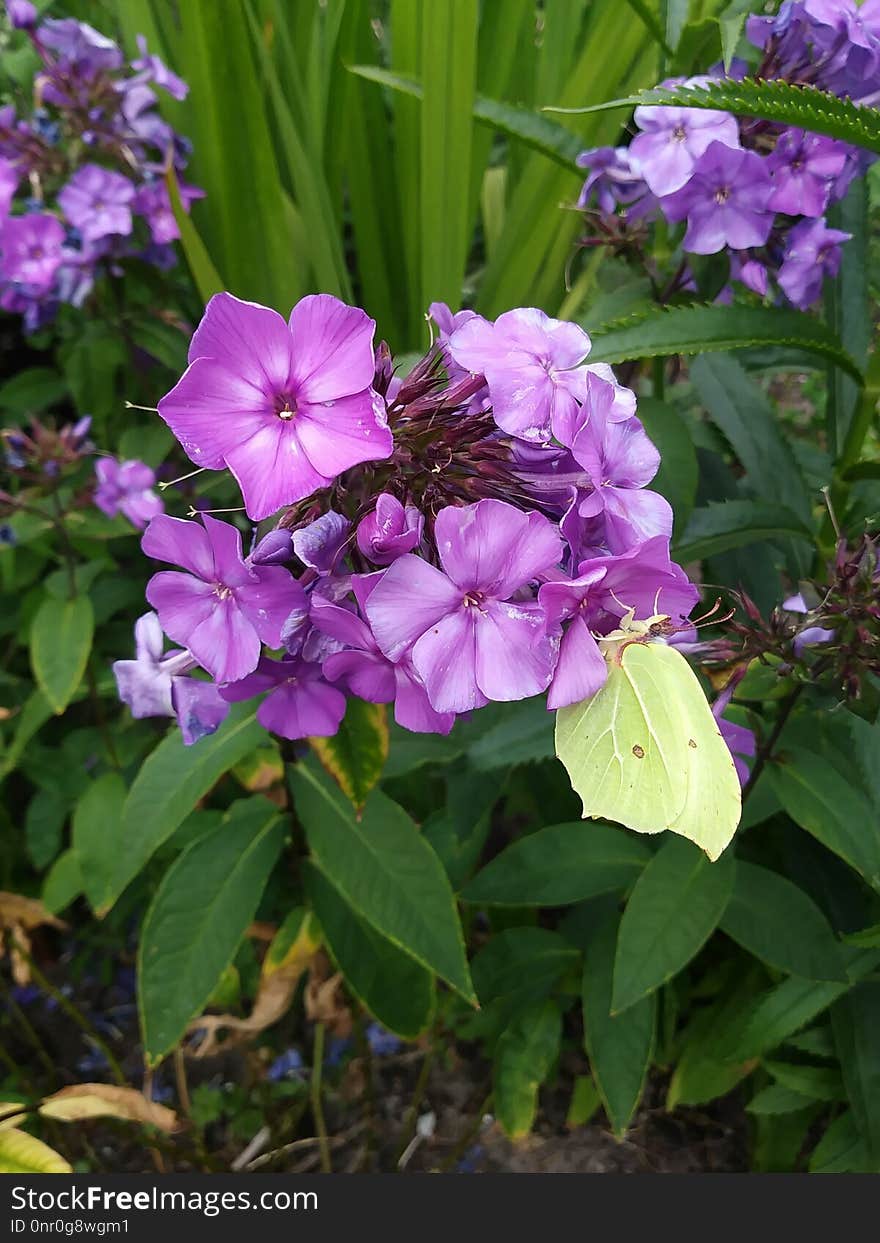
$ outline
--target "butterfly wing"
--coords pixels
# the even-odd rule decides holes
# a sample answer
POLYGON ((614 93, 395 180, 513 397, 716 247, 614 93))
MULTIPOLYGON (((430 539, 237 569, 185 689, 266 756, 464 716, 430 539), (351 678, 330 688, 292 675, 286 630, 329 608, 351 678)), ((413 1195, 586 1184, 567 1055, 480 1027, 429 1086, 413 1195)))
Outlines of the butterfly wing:
POLYGON ((684 802, 667 824, 668 829, 693 841, 713 860, 717 859, 732 839, 741 817, 741 790, 733 761, 696 676, 680 652, 664 644, 631 643, 622 652, 622 667, 646 706, 648 714, 673 762, 683 762, 686 776, 684 802), (663 698, 668 711, 662 715, 657 710, 657 697, 663 698), (671 716, 674 740, 667 735, 671 716))
POLYGON ((607 818, 646 834, 664 831, 681 813, 687 800, 687 744, 678 726, 673 692, 660 682, 667 680, 665 665, 636 660, 636 677, 630 667, 629 652, 653 646, 635 642, 624 647, 620 656, 609 659, 607 683, 590 699, 557 711, 556 751, 583 803, 583 817, 607 818))

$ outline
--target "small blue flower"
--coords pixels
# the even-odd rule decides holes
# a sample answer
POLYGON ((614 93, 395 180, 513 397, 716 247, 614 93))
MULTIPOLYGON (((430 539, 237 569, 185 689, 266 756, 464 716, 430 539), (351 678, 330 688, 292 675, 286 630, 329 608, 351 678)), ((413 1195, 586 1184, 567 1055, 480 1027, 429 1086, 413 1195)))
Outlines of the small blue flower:
POLYGON ((373 1022, 366 1028, 366 1037, 371 1051, 377 1056, 386 1056, 396 1054, 402 1047, 402 1041, 396 1036, 388 1031, 377 1022, 373 1022))
POLYGON ((289 1048, 274 1061, 267 1072, 267 1079, 272 1082, 279 1082, 283 1080, 302 1077, 303 1065, 302 1056, 296 1048, 289 1048))

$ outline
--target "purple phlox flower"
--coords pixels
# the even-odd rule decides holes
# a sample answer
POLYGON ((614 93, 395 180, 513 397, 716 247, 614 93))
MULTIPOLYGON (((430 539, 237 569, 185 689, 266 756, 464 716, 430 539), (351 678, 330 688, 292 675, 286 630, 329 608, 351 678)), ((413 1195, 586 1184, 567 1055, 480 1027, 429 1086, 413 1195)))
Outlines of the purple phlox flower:
POLYGON ((827 227, 824 219, 802 221, 793 227, 787 237, 784 258, 778 274, 779 286, 794 305, 803 309, 812 305, 820 295, 824 278, 836 276, 841 262, 841 244, 851 238, 851 234, 827 227))
POLYGON ((118 660, 112 665, 119 695, 136 719, 158 716, 176 716, 185 745, 189 746, 215 731, 228 715, 229 705, 220 697, 218 689, 213 683, 186 676, 197 666, 189 651, 175 649, 163 654, 164 636, 156 613, 147 613, 135 623, 136 660, 118 660))
POLYGON ((175 678, 189 672, 197 664, 189 652, 176 649, 165 653, 162 627, 156 614, 150 611, 138 619, 134 628, 136 656, 134 660, 119 660, 113 663, 113 671, 116 681, 120 700, 127 705, 136 719, 158 716, 172 716, 174 712, 172 701, 172 683, 175 678))
POLYGON ((348 540, 351 527, 349 520, 335 511, 329 510, 313 522, 292 532, 292 545, 294 553, 303 564, 323 576, 331 574, 335 572, 348 540))
POLYGON ((598 364, 579 369, 572 390, 577 400, 571 406, 559 411, 554 424, 554 434, 559 442, 567 448, 572 449, 577 436, 595 415, 602 425, 627 421, 633 416, 636 408, 636 398, 632 391, 617 384, 612 370, 608 365, 598 364))
POLYGON ((130 235, 132 228, 131 204, 135 194, 135 187, 129 179, 118 173, 93 164, 86 164, 77 171, 58 194, 58 202, 66 218, 79 232, 84 241, 95 241, 111 234, 130 235))
POLYGON ((723 715, 730 703, 736 686, 741 679, 734 676, 716 698, 711 711, 718 725, 721 735, 730 751, 741 787, 747 783, 750 773, 746 760, 754 757, 756 752, 756 742, 754 732, 747 727, 725 719, 723 715))
POLYGON ((542 609, 533 598, 522 598, 524 588, 560 560, 562 549, 557 529, 538 512, 525 513, 504 502, 488 499, 463 507, 445 507, 437 516, 434 530, 442 571, 410 553, 399 558, 385 571, 366 603, 366 615, 381 650, 395 663, 408 653, 436 711, 459 713, 483 706, 490 700, 519 700, 542 692, 549 683, 558 650, 558 637, 548 634, 542 609))
POLYGON ((146 597, 158 614, 163 630, 174 641, 183 644, 217 682, 238 681, 258 667, 261 641, 271 648, 281 647, 281 629, 289 613, 303 601, 304 591, 284 567, 247 565, 242 556, 240 531, 204 513, 201 523, 159 515, 152 519, 142 539, 142 549, 150 557, 182 566, 186 572, 162 571, 153 576, 147 586, 146 597))
POLYGON ((29 30, 35 27, 38 16, 35 6, 28 0, 6 0, 6 9, 8 20, 13 28, 29 30))
POLYGON ((132 62, 132 68, 146 75, 148 80, 152 81, 178 101, 185 99, 188 93, 188 86, 182 79, 171 71, 158 56, 148 53, 146 37, 137 34, 136 38, 140 56, 132 62))
POLYGON ((560 644, 559 657, 547 697, 548 708, 554 709, 589 698, 603 685, 606 677, 606 663, 595 637, 616 628, 630 609, 638 619, 646 619, 661 612, 679 623, 688 615, 698 600, 698 592, 681 569, 670 560, 668 539, 658 535, 619 556, 593 558, 580 563, 576 579, 553 579, 540 586, 538 598, 546 614, 548 629, 567 623, 560 644))
POLYGON ((266 696, 257 711, 257 719, 264 728, 290 740, 314 736, 331 736, 336 734, 345 712, 346 700, 343 694, 324 679, 320 665, 297 657, 289 657, 278 661, 262 656, 253 673, 222 687, 220 693, 227 702, 243 701, 262 694, 266 696))
POLYGON ((7 219, 0 229, 0 247, 2 254, 0 261, 0 275, 4 279, 27 287, 37 295, 47 292, 51 286, 62 260, 62 247, 65 237, 64 227, 56 217, 47 213, 35 212, 7 219))
MULTIPOLYGON (((395 664, 381 651, 367 623, 356 613, 318 597, 312 597, 312 619, 315 627, 336 642, 338 649, 323 660, 323 673, 332 682, 339 682, 351 692, 367 702, 393 703, 396 723, 413 732, 448 734, 454 723, 454 712, 439 713, 432 707, 424 686, 406 654, 395 664)), ((364 613, 370 594, 382 577, 381 573, 353 576, 352 587, 360 608, 364 613)))
MULTIPOLYGON (((429 315, 437 327, 437 342, 441 348, 450 386, 454 385, 466 378, 468 371, 455 362, 449 349, 449 339, 456 330, 469 320, 476 317, 476 313, 471 310, 465 309, 454 313, 445 302, 432 302, 429 307, 429 315)), ((393 400, 395 393, 394 387, 389 387, 388 394, 389 401, 393 400)), ((399 387, 399 378, 395 377, 391 384, 399 387)))
MULTIPOLYGON (((668 195, 680 189, 688 182, 696 162, 714 140, 730 148, 740 148, 739 127, 735 117, 726 112, 700 109, 653 106, 640 106, 635 109, 634 120, 640 131, 630 143, 629 154, 651 191, 658 196, 668 195)), ((692 79, 682 85, 704 84, 705 79, 692 79)))
POLYGON ((449 340, 449 349, 455 361, 472 373, 485 375, 495 420, 502 430, 527 441, 541 443, 548 441, 558 421, 572 416, 579 379, 577 369, 589 353, 591 340, 578 325, 550 318, 537 308, 521 308, 504 313, 493 323, 478 316, 473 317, 456 329, 449 340))
POLYGON ((601 212, 612 214, 619 205, 629 206, 647 193, 648 188, 635 162, 631 159, 627 148, 602 147, 582 152, 577 158, 578 166, 589 170, 576 206, 585 210, 594 198, 601 212))
POLYGON ((0 156, 0 222, 8 216, 13 197, 21 178, 20 172, 12 162, 0 156))
POLYGON ((779 137, 775 148, 768 158, 767 165, 773 174, 773 190, 768 206, 774 210, 787 214, 821 218, 826 209, 834 182, 843 171, 847 161, 847 149, 844 144, 820 135, 808 134, 800 130, 788 130, 779 137))
POLYGON ((767 295, 769 284, 769 277, 766 265, 746 252, 731 252, 731 279, 737 280, 753 292, 763 298, 767 295))
MULTIPOLYGON (((133 209, 136 213, 145 217, 153 242, 163 246, 180 238, 178 225, 172 209, 167 185, 162 180, 139 187, 133 202, 133 209)), ((204 197, 204 190, 180 182, 178 186, 183 208, 188 214, 192 202, 204 197)))
POLYGON ((39 36, 41 45, 56 52, 60 65, 88 81, 100 71, 111 71, 121 68, 124 62, 123 54, 115 43, 89 25, 71 18, 46 20, 40 27, 39 36))
POLYGON ((768 239, 773 222, 773 213, 767 206, 774 186, 764 159, 752 151, 732 148, 714 140, 697 160, 688 183, 675 193, 661 200, 662 210, 671 222, 687 219, 687 229, 683 244, 684 249, 699 254, 713 254, 728 246, 734 249, 743 249, 764 244, 768 239))
POLYGON ((189 746, 214 733, 228 716, 230 704, 220 695, 220 689, 215 683, 191 677, 174 677, 172 684, 172 704, 184 744, 189 746))
POLYGON ((120 462, 111 457, 99 457, 95 464, 95 472, 98 483, 94 496, 95 504, 110 518, 122 512, 134 526, 143 529, 152 518, 164 510, 163 501, 153 489, 156 479, 154 471, 144 463, 134 460, 120 462))
POLYGON ((293 547, 292 534, 288 529, 276 528, 265 535, 259 540, 248 558, 249 562, 255 565, 275 565, 282 564, 293 557, 293 547))
POLYGON ((257 521, 327 485, 339 474, 360 462, 388 458, 394 446, 383 401, 372 387, 374 320, 330 295, 307 295, 293 308, 288 325, 275 311, 221 292, 211 299, 189 349, 190 365, 178 384, 159 403, 159 411, 195 464, 212 470, 227 466, 239 482, 249 516, 257 521))
MULTIPOLYGON (((795 637, 793 641, 793 648, 795 656, 800 657, 805 647, 829 642, 835 638, 836 630, 815 626, 803 628, 795 637)), ((800 592, 782 601, 782 608, 787 611, 806 615, 809 611, 809 607, 800 592)))
POLYGON ((374 510, 366 515, 358 525, 356 538, 358 548, 365 557, 375 565, 385 566, 403 554, 415 551, 421 542, 424 523, 423 515, 415 506, 402 504, 394 495, 383 492, 377 496, 374 510))
MULTIPOLYGON (((584 469, 593 488, 587 495, 579 494, 574 503, 579 519, 602 519, 604 539, 612 553, 619 553, 656 535, 672 536, 672 511, 666 499, 646 488, 660 466, 660 455, 636 416, 619 422, 609 418, 609 399, 600 379, 592 377, 590 381, 591 401, 583 408, 590 413, 571 439, 571 451, 576 460, 584 469)), ((568 539, 571 524, 565 524, 562 531, 568 539)))

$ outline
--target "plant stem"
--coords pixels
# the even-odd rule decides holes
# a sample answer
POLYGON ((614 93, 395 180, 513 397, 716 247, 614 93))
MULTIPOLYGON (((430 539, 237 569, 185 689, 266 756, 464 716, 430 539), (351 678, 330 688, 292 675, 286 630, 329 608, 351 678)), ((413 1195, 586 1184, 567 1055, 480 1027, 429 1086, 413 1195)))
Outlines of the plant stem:
POLYGON ((33 975, 41 989, 52 997, 67 1016, 84 1032, 100 1051, 106 1060, 112 1076, 120 1086, 127 1086, 127 1081, 119 1063, 112 1051, 94 1027, 76 1006, 72 1004, 64 994, 51 983, 34 962, 32 957, 27 953, 26 957, 33 975))
POLYGON ((772 756, 786 723, 804 688, 804 683, 799 683, 784 700, 770 734, 757 751, 755 762, 747 782, 743 789, 742 796, 743 806, 751 794, 762 772, 772 756))
POLYGON ((323 1023, 318 1022, 315 1027, 312 1062, 311 1088, 310 1095, 312 1111, 318 1138, 322 1173, 332 1173, 332 1168, 328 1138, 322 1103, 322 1076, 325 1028, 323 1023))

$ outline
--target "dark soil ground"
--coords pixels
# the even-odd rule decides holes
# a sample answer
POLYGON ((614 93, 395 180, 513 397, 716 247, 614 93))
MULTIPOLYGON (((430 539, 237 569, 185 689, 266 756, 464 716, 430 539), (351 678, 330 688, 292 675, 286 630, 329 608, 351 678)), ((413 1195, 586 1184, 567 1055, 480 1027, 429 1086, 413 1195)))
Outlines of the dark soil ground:
MULTIPOLYGON (((613 1138, 600 1109, 588 1125, 568 1129, 565 1121, 575 1077, 588 1073, 586 1059, 573 1050, 566 1051, 554 1082, 542 1092, 537 1123, 531 1136, 515 1143, 508 1140, 487 1110, 492 1070, 471 1044, 441 1051, 424 1071, 426 1050, 410 1045, 384 1055, 355 1042, 337 1066, 325 1066, 322 1098, 333 1171, 568 1173, 643 1173, 740 1172, 748 1170, 749 1122, 735 1094, 702 1110, 664 1111, 665 1084, 661 1076, 649 1082, 644 1101, 624 1142, 613 1138)), ((32 1128, 82 1170, 104 1173, 207 1172, 313 1172, 321 1166, 306 1072, 272 1082, 266 1070, 278 1053, 278 1033, 269 1033, 275 1048, 243 1045, 211 1058, 188 1057, 182 1065, 161 1068, 146 1088, 189 1120, 177 1135, 153 1137, 134 1125, 102 1120, 71 1126, 41 1123, 32 1128)), ((72 986, 15 988, 5 974, 0 983, 0 1040, 6 1097, 22 1094, 34 1100, 70 1083, 113 1080, 98 1041, 113 1051, 128 1082, 139 1089, 144 1082, 130 969, 115 969, 111 985, 98 985, 89 977, 72 986)))

